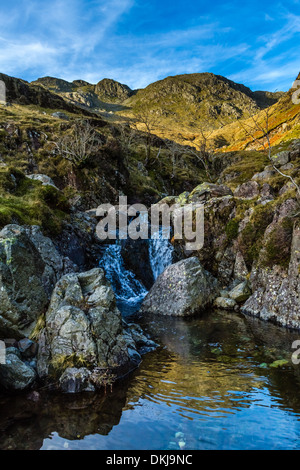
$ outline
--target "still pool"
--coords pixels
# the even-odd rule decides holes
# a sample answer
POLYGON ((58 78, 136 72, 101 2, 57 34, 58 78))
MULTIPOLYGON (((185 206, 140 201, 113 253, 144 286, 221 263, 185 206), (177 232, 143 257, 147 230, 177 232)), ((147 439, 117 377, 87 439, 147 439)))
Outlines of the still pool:
POLYGON ((300 449, 300 366, 292 363, 292 342, 300 338, 300 334, 239 314, 213 311, 201 317, 188 320, 167 318, 144 318, 141 325, 159 344, 157 350, 144 356, 142 364, 136 371, 105 394, 85 394, 77 396, 65 396, 41 392, 41 398, 37 402, 29 400, 26 396, 0 397, 0 449, 83 449, 128 450, 267 449, 300 449))

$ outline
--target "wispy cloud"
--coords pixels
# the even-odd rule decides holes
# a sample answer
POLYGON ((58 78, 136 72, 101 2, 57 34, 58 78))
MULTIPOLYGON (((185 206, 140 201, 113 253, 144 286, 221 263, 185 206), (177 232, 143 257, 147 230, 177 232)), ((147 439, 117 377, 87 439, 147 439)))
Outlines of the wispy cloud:
POLYGON ((288 81, 297 74, 297 41, 300 35, 300 16, 293 11, 298 7, 294 0, 286 0, 284 4, 279 3, 272 10, 263 8, 261 1, 253 0, 251 9, 235 0, 230 3, 208 3, 200 0, 189 4, 189 8, 183 8, 182 0, 174 0, 172 4, 158 0, 109 0, 54 0, 48 3, 37 0, 17 0, 10 5, 0 5, 0 71, 31 80, 44 75, 52 75, 70 80, 82 78, 94 83, 105 77, 110 77, 127 84, 133 88, 143 87, 156 80, 170 75, 210 71, 227 76, 257 89, 263 86, 270 88, 288 87, 288 81), (256 14, 259 7, 261 15, 256 14))

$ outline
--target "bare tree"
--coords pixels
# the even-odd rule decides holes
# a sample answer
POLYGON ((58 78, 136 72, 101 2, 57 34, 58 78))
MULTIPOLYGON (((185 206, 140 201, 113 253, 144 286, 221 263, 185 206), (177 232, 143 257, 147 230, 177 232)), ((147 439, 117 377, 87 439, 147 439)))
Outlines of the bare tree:
POLYGON ((165 139, 165 144, 168 149, 170 153, 171 158, 172 168, 171 178, 177 177, 176 176, 176 175, 179 165, 179 160, 182 156, 184 152, 182 146, 176 142, 168 139, 165 139))
POLYGON ((151 145, 153 141, 153 132, 156 126, 157 126, 158 118, 152 111, 149 107, 139 104, 133 108, 134 119, 132 123, 137 130, 139 124, 145 134, 145 151, 146 155, 145 162, 145 167, 148 163, 151 155, 151 145))
POLYGON ((300 187, 292 176, 284 173, 274 164, 272 157, 272 149, 270 137, 270 120, 269 109, 267 109, 262 111, 264 115, 262 122, 259 119, 259 115, 251 115, 251 124, 245 121, 238 121, 246 133, 247 136, 251 138, 262 147, 267 154, 270 162, 274 170, 283 177, 287 178, 291 181, 295 188, 297 192, 297 197, 300 201, 300 187))
POLYGON ((97 153, 102 146, 102 142, 99 135, 90 124, 88 121, 78 121, 71 127, 71 132, 61 137, 58 141, 54 143, 60 155, 71 163, 75 167, 81 167, 89 158, 97 153))
POLYGON ((137 143, 138 139, 137 133, 136 130, 131 127, 129 122, 124 123, 120 124, 119 128, 120 134, 118 137, 119 142, 123 152, 125 158, 125 162, 128 166, 129 160, 129 158, 131 154, 133 145, 137 143))
POLYGON ((202 165, 205 171, 207 178, 212 181, 211 169, 214 157, 215 150, 213 144, 212 140, 210 138, 213 132, 213 131, 207 134, 201 126, 199 130, 200 136, 198 147, 198 149, 193 147, 189 147, 189 154, 195 156, 202 165))

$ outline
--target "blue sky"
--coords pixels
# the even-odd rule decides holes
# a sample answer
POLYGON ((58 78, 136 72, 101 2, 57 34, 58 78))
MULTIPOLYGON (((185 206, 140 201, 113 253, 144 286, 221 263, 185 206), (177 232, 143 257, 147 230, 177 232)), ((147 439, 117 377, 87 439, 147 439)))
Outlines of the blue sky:
POLYGON ((225 76, 254 90, 288 90, 300 69, 299 51, 300 27, 300 0, 285 0, 281 2, 252 0, 245 3, 236 0, 229 2, 220 1, 144 0, 54 0, 47 2, 39 0, 17 0, 9 2, 0 0, 0 71, 29 81, 48 75, 71 80, 82 78, 94 84, 103 78, 112 78, 135 88, 145 87, 150 83, 167 76, 186 73, 211 72, 225 76))

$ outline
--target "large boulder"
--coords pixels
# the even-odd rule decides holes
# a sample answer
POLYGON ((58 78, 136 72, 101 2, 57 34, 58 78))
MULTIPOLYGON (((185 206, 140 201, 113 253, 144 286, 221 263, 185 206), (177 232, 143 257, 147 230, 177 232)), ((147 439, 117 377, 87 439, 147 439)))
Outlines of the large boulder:
POLYGON ((19 339, 30 335, 39 316, 44 313, 49 302, 52 291, 64 268, 63 261, 51 240, 42 234, 39 227, 23 227, 16 225, 8 225, 1 230, 0 235, 0 333, 2 337, 11 337, 19 339))
POLYGON ((27 365, 21 360, 21 356, 16 349, 14 352, 14 348, 8 348, 6 354, 5 364, 0 364, 0 385, 7 391, 20 391, 25 389, 29 387, 35 381, 36 377, 36 372, 31 367, 27 365))
MULTIPOLYGON (((83 387, 78 384, 79 376, 73 369, 85 367, 93 371, 93 382, 95 382, 95 374, 99 373, 98 385, 101 386, 101 378, 106 370, 112 371, 116 377, 125 373, 136 367, 141 362, 141 357, 137 350, 137 347, 129 331, 125 331, 120 313, 116 306, 116 300, 112 289, 105 277, 102 269, 96 268, 88 272, 77 274, 69 274, 62 277, 55 287, 49 308, 45 318, 45 325, 40 334, 37 370, 40 378, 54 377, 61 376, 68 367, 72 369, 69 374, 61 379, 65 392, 68 387, 70 376, 77 375, 75 390, 83 387)), ((84 388, 86 388, 87 377, 84 373, 84 388)))
POLYGON ((169 266, 159 277, 147 295, 141 307, 140 311, 164 315, 183 316, 187 316, 195 314, 207 307, 218 295, 219 290, 217 281, 212 275, 205 271, 196 257, 191 257, 169 266))

